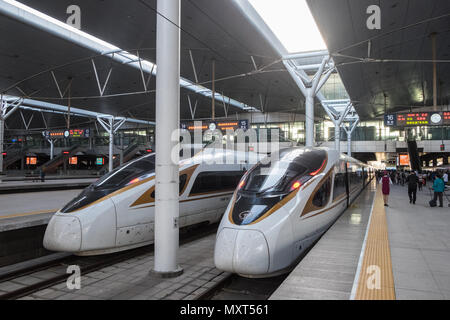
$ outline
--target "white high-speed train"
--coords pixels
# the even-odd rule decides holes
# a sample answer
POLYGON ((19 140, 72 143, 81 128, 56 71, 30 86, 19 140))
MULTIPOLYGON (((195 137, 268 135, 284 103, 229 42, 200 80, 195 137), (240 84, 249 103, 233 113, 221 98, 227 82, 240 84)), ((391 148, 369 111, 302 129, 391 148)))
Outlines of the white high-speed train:
POLYGON ((252 168, 242 178, 224 214, 217 233, 214 257, 215 265, 219 269, 249 277, 268 277, 287 272, 292 268, 307 248, 324 233, 369 182, 374 176, 374 169, 355 159, 326 148, 289 148, 280 151, 278 160, 263 161, 252 168))
MULTIPOLYGON (((155 177, 155 153, 139 158, 113 170, 88 187, 51 218, 44 236, 44 247, 49 250, 74 253, 78 255, 91 255, 102 254, 125 250, 153 243, 154 235, 155 177)), ((245 171, 259 160, 256 153, 246 153, 227 150, 223 151, 206 149, 193 157, 181 162, 179 171, 180 191, 180 211, 179 226, 184 227, 205 222, 214 223, 220 220, 233 193, 245 171), (234 164, 217 164, 226 162, 227 158, 235 159, 234 164)))

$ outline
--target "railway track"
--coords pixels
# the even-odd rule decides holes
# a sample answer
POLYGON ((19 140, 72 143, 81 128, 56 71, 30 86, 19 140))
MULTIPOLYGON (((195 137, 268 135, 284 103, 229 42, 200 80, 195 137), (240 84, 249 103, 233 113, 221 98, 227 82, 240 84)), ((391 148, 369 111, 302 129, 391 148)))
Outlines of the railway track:
POLYGON ((275 277, 263 278, 250 278, 242 277, 236 274, 230 274, 196 299, 197 300, 267 300, 282 283, 298 263, 304 258, 320 239, 320 236, 316 241, 309 246, 298 258, 296 262, 292 265, 290 270, 283 274, 275 277))
POLYGON ((247 278, 239 276, 235 274, 231 274, 195 300, 267 300, 290 273, 287 273, 276 277, 266 278, 247 278))
MULTIPOLYGON (((66 281, 70 274, 67 273, 67 267, 71 265, 78 265, 82 274, 86 274, 145 254, 152 253, 154 249, 153 245, 151 245, 107 255, 82 257, 71 255, 53 260, 43 263, 13 271, 0 276, 0 284, 13 285, 15 288, 5 293, 0 292, 0 300, 11 300, 20 298, 38 291, 66 281)), ((180 245, 188 243, 215 233, 218 226, 217 224, 194 227, 180 230, 180 245)))

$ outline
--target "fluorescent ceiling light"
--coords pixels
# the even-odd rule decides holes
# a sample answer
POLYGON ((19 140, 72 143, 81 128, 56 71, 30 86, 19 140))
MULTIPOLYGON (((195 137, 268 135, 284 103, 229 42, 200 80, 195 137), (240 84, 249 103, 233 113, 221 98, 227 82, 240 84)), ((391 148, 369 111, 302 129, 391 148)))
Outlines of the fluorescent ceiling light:
POLYGON ((251 4, 282 43, 289 52, 299 52, 310 51, 327 50, 326 46, 305 0, 248 0, 251 4))

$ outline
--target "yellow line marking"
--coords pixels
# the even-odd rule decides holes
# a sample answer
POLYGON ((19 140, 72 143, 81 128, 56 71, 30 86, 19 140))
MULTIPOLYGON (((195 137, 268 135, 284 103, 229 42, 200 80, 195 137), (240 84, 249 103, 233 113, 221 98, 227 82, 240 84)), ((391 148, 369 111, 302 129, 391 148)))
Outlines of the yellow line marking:
POLYGON ((391 257, 389 242, 385 209, 381 191, 381 186, 378 185, 376 193, 372 216, 369 227, 363 261, 357 289, 355 297, 355 300, 396 300, 391 257))
POLYGON ((0 220, 3 219, 18 217, 34 215, 41 214, 50 213, 54 213, 58 210, 56 209, 52 209, 54 210, 44 210, 31 212, 25 213, 21 213, 13 214, 5 216, 0 216, 0 220))

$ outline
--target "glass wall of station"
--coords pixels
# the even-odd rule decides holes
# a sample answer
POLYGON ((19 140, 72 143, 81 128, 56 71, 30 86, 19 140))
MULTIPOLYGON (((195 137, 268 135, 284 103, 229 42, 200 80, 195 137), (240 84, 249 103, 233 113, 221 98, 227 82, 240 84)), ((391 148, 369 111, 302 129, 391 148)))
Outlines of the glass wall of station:
POLYGON ((340 77, 338 73, 332 73, 326 83, 322 88, 320 92, 322 93, 326 100, 332 100, 349 99, 348 95, 340 77))
MULTIPOLYGON (((416 141, 424 140, 450 140, 450 127, 419 127, 397 128, 388 127, 384 126, 384 121, 363 121, 356 128, 352 135, 352 141, 384 141, 388 140, 401 141, 406 141, 409 133, 416 141)), ((279 128, 282 135, 287 139, 298 142, 303 144, 305 140, 305 122, 299 122, 261 123, 254 123, 251 127, 255 129, 264 128, 279 128)), ((324 121, 315 123, 315 137, 316 141, 334 141, 334 125, 331 121, 325 120, 324 121)), ((341 129, 341 141, 346 141, 347 137, 345 131, 341 129)))
MULTIPOLYGON (((384 141, 388 140, 401 141, 406 141, 408 136, 418 141, 425 140, 450 140, 450 127, 448 126, 433 127, 427 126, 423 126, 399 128, 388 127, 384 126, 384 121, 366 121, 360 123, 355 130, 352 136, 352 141, 384 141)), ((324 129, 325 141, 334 141, 334 124, 330 121, 324 121, 324 129)), ((347 139, 345 132, 342 129, 341 134, 341 140, 347 139)))

